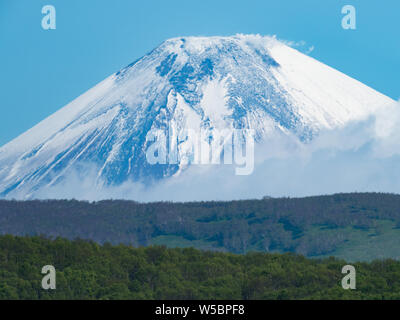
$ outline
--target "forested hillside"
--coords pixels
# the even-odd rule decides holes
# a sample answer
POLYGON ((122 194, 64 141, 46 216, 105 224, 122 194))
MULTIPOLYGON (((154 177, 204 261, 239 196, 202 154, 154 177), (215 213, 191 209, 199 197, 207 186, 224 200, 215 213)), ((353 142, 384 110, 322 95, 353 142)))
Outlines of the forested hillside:
POLYGON ((357 290, 344 290, 341 285, 341 281, 344 276, 341 271, 346 262, 332 258, 323 260, 309 259, 293 254, 277 254, 251 253, 244 255, 216 252, 202 251, 194 249, 169 249, 162 247, 135 248, 123 245, 113 246, 109 244, 101 245, 80 240, 72 241, 61 239, 50 240, 40 237, 26 237, 0 236, 0 299, 400 299, 400 261, 389 260, 354 264, 357 272, 357 290), (44 290, 41 286, 42 277, 41 270, 44 265, 53 265, 56 270, 56 290, 44 290))
POLYGON ((24 201, 0 201, 0 234, 61 236, 70 239, 90 239, 99 243, 130 244, 136 247, 154 244, 172 247, 191 247, 236 253, 244 253, 252 251, 267 252, 293 252, 310 257, 336 256, 350 261, 379 259, 400 257, 400 195, 373 193, 355 193, 301 198, 266 198, 262 200, 254 200, 223 202, 170 203, 164 202, 143 204, 131 201, 110 200, 90 203, 72 200, 24 201))

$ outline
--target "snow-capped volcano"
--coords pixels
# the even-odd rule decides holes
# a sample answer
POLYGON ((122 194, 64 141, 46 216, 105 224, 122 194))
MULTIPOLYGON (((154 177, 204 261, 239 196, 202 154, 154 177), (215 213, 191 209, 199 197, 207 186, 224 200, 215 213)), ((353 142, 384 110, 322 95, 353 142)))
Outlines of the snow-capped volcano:
MULTIPOLYGON (((189 37, 169 39, 143 57, 109 77, 61 109, 0 149, 0 195, 5 196, 21 195, 32 196, 42 187, 57 184, 73 170, 89 164, 96 168, 97 184, 117 185, 129 180, 135 181, 159 179, 172 176, 183 168, 182 164, 152 165, 146 161, 145 152, 149 145, 148 134, 151 129, 172 127, 179 132, 189 129, 203 128, 207 130, 230 128, 249 128, 255 131, 257 142, 266 139, 272 131, 294 134, 303 142, 307 142, 322 129, 336 129, 351 121, 365 118, 376 110, 393 102, 390 98, 290 47, 271 37, 237 35, 230 37, 189 37)), ((178 145, 179 154, 188 153, 183 140, 178 145)))

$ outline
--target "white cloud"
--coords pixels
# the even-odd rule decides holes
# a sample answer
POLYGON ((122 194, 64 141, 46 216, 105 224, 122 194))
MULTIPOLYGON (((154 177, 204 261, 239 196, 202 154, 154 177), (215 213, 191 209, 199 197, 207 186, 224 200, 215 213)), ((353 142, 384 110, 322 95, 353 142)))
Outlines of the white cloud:
POLYGON ((361 122, 352 123, 338 130, 322 132, 311 143, 304 145, 293 136, 277 134, 263 143, 256 146, 255 155, 255 168, 253 174, 246 176, 236 176, 234 172, 235 167, 226 165, 216 166, 193 165, 179 176, 167 179, 149 186, 134 182, 127 182, 119 186, 111 187, 101 187, 97 183, 95 170, 85 170, 85 177, 70 173, 68 180, 57 186, 40 191, 34 197, 41 198, 71 198, 92 200, 125 198, 143 202, 154 201, 228 200, 237 199, 259 198, 265 195, 278 196, 302 196, 357 191, 361 192, 372 191, 400 193, 400 102, 361 122))

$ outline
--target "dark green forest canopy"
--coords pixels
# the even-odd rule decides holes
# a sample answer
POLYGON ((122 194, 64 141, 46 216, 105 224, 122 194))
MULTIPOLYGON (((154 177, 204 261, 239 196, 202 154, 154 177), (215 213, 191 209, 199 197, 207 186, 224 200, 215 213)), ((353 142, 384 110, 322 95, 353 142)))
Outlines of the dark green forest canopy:
POLYGON ((376 193, 352 193, 302 198, 266 198, 262 200, 251 200, 220 202, 203 202, 181 203, 162 202, 145 204, 131 201, 115 200, 92 202, 69 200, 25 201, 0 201, 0 234, 61 236, 70 239, 89 239, 99 243, 130 244, 137 247, 158 244, 174 247, 194 247, 202 249, 244 253, 252 251, 269 252, 294 252, 310 257, 326 257, 332 255, 352 261, 359 260, 371 260, 375 258, 400 258, 400 195, 376 193))
POLYGON ((400 299, 400 262, 393 260, 376 261, 369 263, 355 263, 356 275, 356 290, 344 290, 341 285, 341 281, 344 276, 341 271, 346 262, 335 258, 319 259, 308 259, 299 255, 291 254, 249 253, 245 255, 197 250, 190 248, 181 248, 169 249, 165 247, 155 246, 135 248, 131 246, 121 245, 100 244, 81 240, 72 241, 59 238, 51 240, 40 237, 26 237, 0 236, 0 299, 213 299, 400 299), (42 277, 41 270, 44 265, 53 265, 56 270, 56 290, 44 290, 41 286, 42 277))

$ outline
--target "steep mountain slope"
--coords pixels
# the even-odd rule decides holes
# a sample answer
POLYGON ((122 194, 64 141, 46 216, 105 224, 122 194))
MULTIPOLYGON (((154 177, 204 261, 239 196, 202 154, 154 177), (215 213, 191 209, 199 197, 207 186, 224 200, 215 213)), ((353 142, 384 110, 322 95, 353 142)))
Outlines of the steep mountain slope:
MULTIPOLYGON (((5 196, 23 195, 28 197, 44 186, 55 185, 73 170, 90 168, 96 172, 97 185, 117 185, 127 180, 147 182, 171 176, 185 167, 184 161, 166 165, 152 165, 147 162, 145 154, 151 142, 148 136, 149 130, 171 128, 180 135, 190 129, 197 130, 201 128, 212 136, 212 129, 237 128, 249 128, 254 130, 257 142, 264 140, 274 131, 293 134, 306 143, 321 129, 332 129, 342 126, 352 120, 362 119, 376 110, 392 102, 392 100, 357 81, 291 48, 271 37, 237 35, 232 37, 220 37, 202 38, 192 37, 169 39, 148 54, 108 78, 60 110, 0 149, 0 195, 5 196)), ((179 159, 190 158, 190 150, 185 140, 179 140, 178 146, 179 159)))

